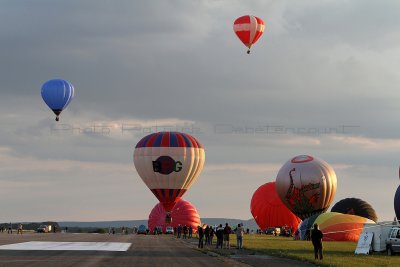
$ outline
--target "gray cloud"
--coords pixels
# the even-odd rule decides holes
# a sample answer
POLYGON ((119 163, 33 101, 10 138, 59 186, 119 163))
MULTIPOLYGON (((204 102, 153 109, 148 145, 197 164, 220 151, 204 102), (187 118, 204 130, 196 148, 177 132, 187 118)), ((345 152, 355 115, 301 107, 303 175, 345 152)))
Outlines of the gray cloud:
MULTIPOLYGON (((250 217, 248 206, 252 194, 259 185, 274 177, 282 164, 294 155, 308 153, 322 158, 335 166, 348 166, 338 170, 339 185, 337 197, 360 196, 374 204, 379 213, 388 219, 392 217, 392 194, 381 196, 365 193, 381 179, 384 186, 392 188, 396 177, 400 127, 397 121, 399 96, 397 92, 399 60, 397 3, 389 1, 303 1, 294 3, 287 1, 148 1, 121 1, 114 3, 103 1, 2 1, 0 5, 0 93, 0 154, 6 162, 20 160, 29 165, 26 172, 3 162, 0 179, 11 186, 0 197, 1 202, 16 201, 48 203, 61 188, 63 192, 54 203, 68 209, 67 203, 75 204, 84 199, 90 184, 97 184, 92 201, 75 213, 69 209, 64 217, 58 210, 50 210, 55 219, 83 219, 145 218, 156 202, 134 171, 132 160, 133 147, 150 127, 162 125, 181 128, 196 127, 194 134, 206 146, 207 164, 203 174, 187 194, 187 198, 206 216, 217 216, 219 210, 227 210, 226 216, 245 218, 250 217), (76 89, 76 97, 62 115, 58 130, 54 132, 54 117, 39 97, 42 82, 55 77, 65 78, 73 83, 76 89), (262 17, 266 23, 266 32, 247 56, 246 49, 234 35, 232 25, 234 18, 248 13, 262 17), (109 191, 121 197, 100 205, 121 208, 113 213, 102 212, 92 205, 109 191), (241 191, 240 208, 230 211, 227 205, 235 201, 235 193, 218 198, 216 192, 227 184, 229 192, 241 191), (92 125, 114 125, 107 134, 92 131, 92 125), (141 126, 140 130, 121 132, 123 123, 141 126), (124 212, 137 202, 146 203, 129 216, 124 212), (265 164, 274 168, 250 170, 243 166, 259 166, 265 164), (48 191, 35 187, 34 193, 29 194, 28 187, 46 184, 48 191), (204 188, 209 188, 216 196, 204 199, 204 188), (9 192, 20 192, 22 187, 25 196, 19 200, 9 192), (107 164, 116 173, 105 171, 100 167, 107 164), (75 190, 74 182, 86 185, 81 189, 75 190), (345 133, 339 131, 344 126, 350 126, 345 133), (68 194, 70 190, 75 194, 72 200, 68 194), (33 168, 31 162, 44 168, 33 168), (326 128, 335 131, 326 134, 326 128), (47 170, 53 164, 57 169, 47 170), (232 164, 241 168, 231 169, 232 164)), ((20 218, 10 211, 8 217, 20 218)))

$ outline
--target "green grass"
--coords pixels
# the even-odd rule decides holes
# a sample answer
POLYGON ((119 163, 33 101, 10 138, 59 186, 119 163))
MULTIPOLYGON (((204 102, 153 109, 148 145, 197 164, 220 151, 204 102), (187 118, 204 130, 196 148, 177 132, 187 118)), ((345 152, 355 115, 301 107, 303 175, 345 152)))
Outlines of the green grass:
MULTIPOLYGON (((244 248, 251 253, 264 254, 310 262, 322 266, 342 266, 346 267, 385 266, 400 266, 400 255, 388 256, 384 253, 375 253, 371 255, 355 255, 354 252, 357 244, 353 242, 324 242, 324 258, 322 261, 314 260, 314 256, 313 247, 310 241, 305 241, 295 240, 285 237, 278 237, 266 235, 245 235, 243 241, 244 248)), ((234 251, 211 249, 214 251, 221 254, 227 255, 235 253, 234 251)), ((235 246, 236 244, 236 236, 231 234, 231 244, 235 246)))

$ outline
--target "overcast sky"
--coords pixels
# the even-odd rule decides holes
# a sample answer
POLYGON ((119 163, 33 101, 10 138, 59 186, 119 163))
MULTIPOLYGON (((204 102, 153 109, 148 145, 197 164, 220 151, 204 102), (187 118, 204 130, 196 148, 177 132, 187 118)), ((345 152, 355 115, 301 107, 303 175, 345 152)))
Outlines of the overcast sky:
POLYGON ((274 180, 281 166, 294 155, 307 154, 323 159, 335 168, 338 181, 337 193, 333 204, 347 197, 358 197, 368 202, 375 208, 380 220, 392 220, 394 216, 393 197, 399 183, 398 172, 400 149, 400 88, 400 3, 395 1, 341 0, 288 1, 246 0, 173 1, 39 0, 0 0, 0 200, 2 221, 79 220, 83 221, 137 219, 146 219, 157 200, 137 174, 132 159, 134 146, 144 136, 151 132, 163 130, 178 130, 193 134, 205 146, 206 162, 203 172, 184 197, 196 207, 201 217, 251 218, 250 201, 254 192, 260 185, 274 180), (56 124, 53 114, 40 98, 40 87, 46 80, 63 77, 75 86, 75 97, 56 124), (264 34, 253 47, 250 56, 232 30, 233 20, 245 14, 256 15, 264 20, 266 26, 264 34))

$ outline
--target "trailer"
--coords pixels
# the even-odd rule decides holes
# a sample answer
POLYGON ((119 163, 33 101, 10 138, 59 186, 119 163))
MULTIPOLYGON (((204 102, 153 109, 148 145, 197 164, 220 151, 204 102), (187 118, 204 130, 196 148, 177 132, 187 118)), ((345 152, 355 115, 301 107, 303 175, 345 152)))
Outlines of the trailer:
POLYGON ((382 252, 386 250, 386 241, 392 227, 398 225, 398 223, 396 222, 391 221, 389 222, 379 222, 375 224, 371 223, 366 223, 364 224, 362 233, 360 234, 360 238, 363 237, 363 238, 367 235, 369 235, 365 233, 371 233, 373 234, 372 239, 371 246, 370 250, 374 252, 382 252))

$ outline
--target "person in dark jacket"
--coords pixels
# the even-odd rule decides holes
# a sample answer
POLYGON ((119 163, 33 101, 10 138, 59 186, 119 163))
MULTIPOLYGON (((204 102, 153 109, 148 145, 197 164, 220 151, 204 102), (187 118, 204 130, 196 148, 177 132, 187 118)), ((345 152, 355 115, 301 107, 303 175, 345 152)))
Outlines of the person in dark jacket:
POLYGON ((185 224, 183 227, 183 239, 186 239, 187 237, 188 232, 188 228, 185 224))
POLYGON ((225 248, 230 249, 230 234, 232 233, 232 229, 231 228, 228 224, 229 223, 226 223, 223 231, 223 240, 225 244, 225 248))
POLYGON ((181 238, 182 228, 183 227, 179 224, 178 223, 177 232, 177 238, 181 238))
POLYGON ((223 245, 223 241, 224 227, 223 229, 222 224, 220 224, 217 228, 216 233, 217 241, 216 248, 221 248, 221 250, 223 245))
POLYGON ((215 231, 214 230, 212 226, 210 226, 209 241, 208 239, 209 243, 207 244, 212 245, 213 245, 213 239, 215 231))
POLYGON ((210 227, 207 225, 205 229, 204 229, 205 243, 207 246, 209 243, 210 227))
POLYGON ((314 249, 315 260, 319 258, 321 261, 323 258, 323 246, 322 242, 323 234, 321 230, 319 230, 319 228, 318 224, 314 224, 314 227, 312 231, 311 232, 311 238, 314 249))
POLYGON ((191 225, 188 227, 189 238, 192 238, 193 228, 191 225))
POLYGON ((203 248, 204 241, 203 243, 204 235, 204 229, 199 225, 197 230, 198 234, 199 240, 198 248, 203 248))

